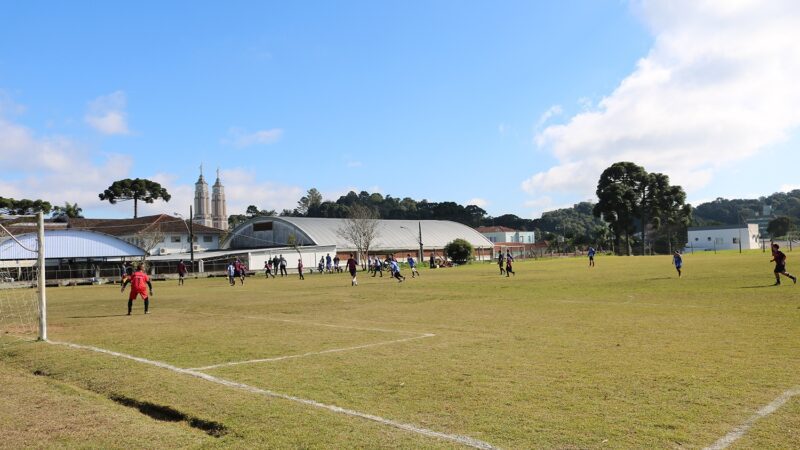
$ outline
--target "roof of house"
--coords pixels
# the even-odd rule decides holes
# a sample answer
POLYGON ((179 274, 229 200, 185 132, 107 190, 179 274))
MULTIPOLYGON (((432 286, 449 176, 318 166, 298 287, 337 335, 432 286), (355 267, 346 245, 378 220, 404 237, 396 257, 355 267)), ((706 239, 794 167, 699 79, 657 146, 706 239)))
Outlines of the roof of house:
MULTIPOLYGON (((68 227, 71 229, 80 229, 96 231, 115 236, 123 236, 132 235, 150 229, 157 230, 163 233, 187 233, 190 227, 190 223, 181 218, 163 214, 158 215, 147 216, 129 219, 97 219, 75 218, 69 219, 68 227)), ((195 223, 191 225, 193 234, 220 234, 224 231, 195 223)))
POLYGON ((508 232, 516 232, 517 230, 508 227, 502 226, 482 226, 475 229, 480 233, 487 233, 508 232))

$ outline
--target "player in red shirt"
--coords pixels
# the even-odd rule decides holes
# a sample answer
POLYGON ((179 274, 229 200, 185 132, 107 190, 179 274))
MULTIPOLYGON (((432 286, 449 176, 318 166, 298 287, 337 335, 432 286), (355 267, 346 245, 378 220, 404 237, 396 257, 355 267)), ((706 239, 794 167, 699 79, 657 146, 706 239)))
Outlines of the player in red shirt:
POLYGON ((350 273, 352 277, 351 286, 357 286, 358 284, 356 277, 357 273, 357 262, 355 259, 353 254, 351 253, 349 258, 346 264, 350 273))
POLYGON ((144 301, 144 313, 148 315, 149 303, 149 298, 146 287, 149 287, 149 295, 153 296, 153 291, 151 282, 148 276, 144 272, 144 264, 139 263, 137 267, 137 270, 128 278, 124 281, 121 290, 122 293, 129 282, 131 285, 131 290, 128 302, 128 315, 131 315, 133 300, 136 299, 137 295, 140 295, 144 301))
POLYGON ((772 246, 772 250, 773 258, 770 262, 775 262, 775 266, 774 273, 776 280, 775 285, 781 285, 780 276, 781 274, 789 278, 796 284, 797 278, 786 271, 785 262, 786 264, 786 256, 783 252, 779 250, 779 245, 773 242, 772 246))

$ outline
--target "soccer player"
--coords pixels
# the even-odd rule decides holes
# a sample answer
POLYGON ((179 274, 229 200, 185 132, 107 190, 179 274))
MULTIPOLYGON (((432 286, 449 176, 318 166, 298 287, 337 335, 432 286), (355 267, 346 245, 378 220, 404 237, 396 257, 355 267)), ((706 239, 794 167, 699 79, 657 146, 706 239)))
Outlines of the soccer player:
POLYGON ((506 265, 505 269, 506 275, 507 277, 511 276, 508 274, 513 274, 515 277, 515 273, 512 266, 514 259, 509 250, 507 250, 505 255, 506 265))
POLYGON ((381 278, 383 275, 383 265, 379 258, 376 256, 374 260, 373 273, 373 277, 377 276, 375 275, 379 273, 381 278))
POLYGON ((133 300, 137 298, 137 296, 141 296, 144 301, 144 314, 148 314, 149 310, 149 297, 153 295, 153 290, 151 282, 148 276, 144 272, 144 264, 140 263, 130 277, 126 278, 121 288, 121 292, 123 292, 128 284, 131 283, 131 290, 128 301, 128 311, 127 315, 131 315, 133 300), (148 295, 146 287, 149 287, 149 296, 148 295))
POLYGON ((325 258, 326 266, 326 272, 328 273, 332 273, 332 259, 329 253, 328 253, 325 258))
POLYGON ((230 262, 226 269, 226 273, 228 274, 229 282, 230 285, 233 286, 235 285, 236 270, 233 262, 230 262))
POLYGON ((282 277, 287 276, 288 278, 288 273, 286 268, 287 266, 287 261, 281 254, 279 260, 280 268, 280 272, 282 277))
POLYGON ((182 286, 184 283, 184 279, 187 272, 187 269, 185 264, 183 260, 180 260, 177 268, 179 277, 179 286, 182 286))
POLYGON ((416 263, 413 257, 409 254, 407 254, 407 261, 409 265, 410 269, 412 273, 412 278, 414 278, 419 275, 419 273, 416 267, 416 263))
POLYGON ((356 277, 357 273, 357 263, 355 259, 353 254, 351 253, 349 258, 346 263, 346 265, 352 277, 351 286, 357 286, 358 284, 356 277))
POLYGON ((590 268, 595 266, 594 258, 596 251, 593 247, 590 246, 587 253, 588 255, 589 260, 589 264, 590 268))
POLYGON ((773 259, 769 262, 775 262, 774 274, 776 280, 774 285, 781 285, 780 275, 784 275, 792 280, 794 284, 796 284, 797 278, 786 271, 785 264, 787 258, 785 254, 779 249, 779 245, 773 242, 772 247, 773 259))
POLYGON ((673 264, 675 267, 677 271, 679 278, 681 278, 682 274, 682 257, 680 253, 676 250, 674 253, 673 258, 673 264))
POLYGON ((389 262, 392 276, 398 280, 398 282, 401 282, 405 280, 405 277, 400 274, 400 269, 395 258, 392 256, 389 262))
POLYGON ((504 256, 502 252, 503 251, 499 252, 498 259, 497 258, 499 268, 500 270, 500 274, 501 276, 505 273, 504 268, 504 256))
POLYGON ((302 258, 298 259, 298 266, 297 266, 299 277, 300 280, 304 280, 303 269, 303 265, 302 258))
POLYGON ((334 271, 335 273, 339 273, 341 272, 340 263, 340 259, 337 253, 337 255, 334 256, 333 261, 334 267, 334 271))

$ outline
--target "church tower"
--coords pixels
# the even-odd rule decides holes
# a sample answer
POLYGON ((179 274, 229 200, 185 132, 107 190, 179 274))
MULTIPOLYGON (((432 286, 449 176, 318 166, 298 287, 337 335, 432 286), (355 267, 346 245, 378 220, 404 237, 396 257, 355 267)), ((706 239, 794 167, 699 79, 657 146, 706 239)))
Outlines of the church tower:
POLYGON ((210 207, 209 191, 208 184, 205 182, 202 171, 202 163, 200 169, 200 175, 198 180, 195 184, 194 213, 193 222, 199 224, 207 226, 212 226, 212 217, 210 207))
POLYGON ((212 226, 219 229, 226 230, 228 229, 228 225, 224 187, 221 183, 219 173, 219 167, 217 170, 217 178, 213 188, 212 199, 211 203, 212 207, 211 213, 212 221, 212 226))

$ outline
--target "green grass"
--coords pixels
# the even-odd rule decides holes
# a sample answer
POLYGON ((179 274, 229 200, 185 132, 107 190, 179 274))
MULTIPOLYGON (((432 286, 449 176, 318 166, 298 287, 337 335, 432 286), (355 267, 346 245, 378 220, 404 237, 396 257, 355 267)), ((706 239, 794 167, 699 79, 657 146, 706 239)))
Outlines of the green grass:
MULTIPOLYGON (((360 287, 351 287, 347 275, 306 275, 306 280, 249 278, 243 286, 230 287, 222 278, 156 283, 151 315, 144 316, 139 301, 131 317, 124 316, 127 298, 116 285, 49 289, 50 340, 96 346, 185 368, 310 353, 303 357, 209 369, 210 375, 276 392, 363 412, 445 433, 469 436, 503 448, 701 448, 713 443, 785 391, 800 386, 800 288, 790 283, 774 287, 768 253, 685 254, 684 277, 678 280, 669 257, 597 257, 597 267, 589 269, 584 258, 518 262, 516 278, 499 277, 495 265, 479 264, 449 269, 423 270, 421 278, 401 283, 359 274, 360 287), (418 337, 428 332, 436 336, 336 352, 319 352, 418 337)), ((258 395, 133 361, 87 351, 2 337, 0 341, 0 428, 5 432, 0 447, 77 447, 458 448, 456 444, 286 400, 258 395), (115 395, 170 408, 190 417, 222 424, 227 432, 216 438, 183 422, 160 422, 108 399, 115 395)), ((795 397, 774 414, 759 421, 733 448, 790 448, 800 442, 800 397, 795 397)), ((800 269, 790 254, 789 270, 800 269)))

